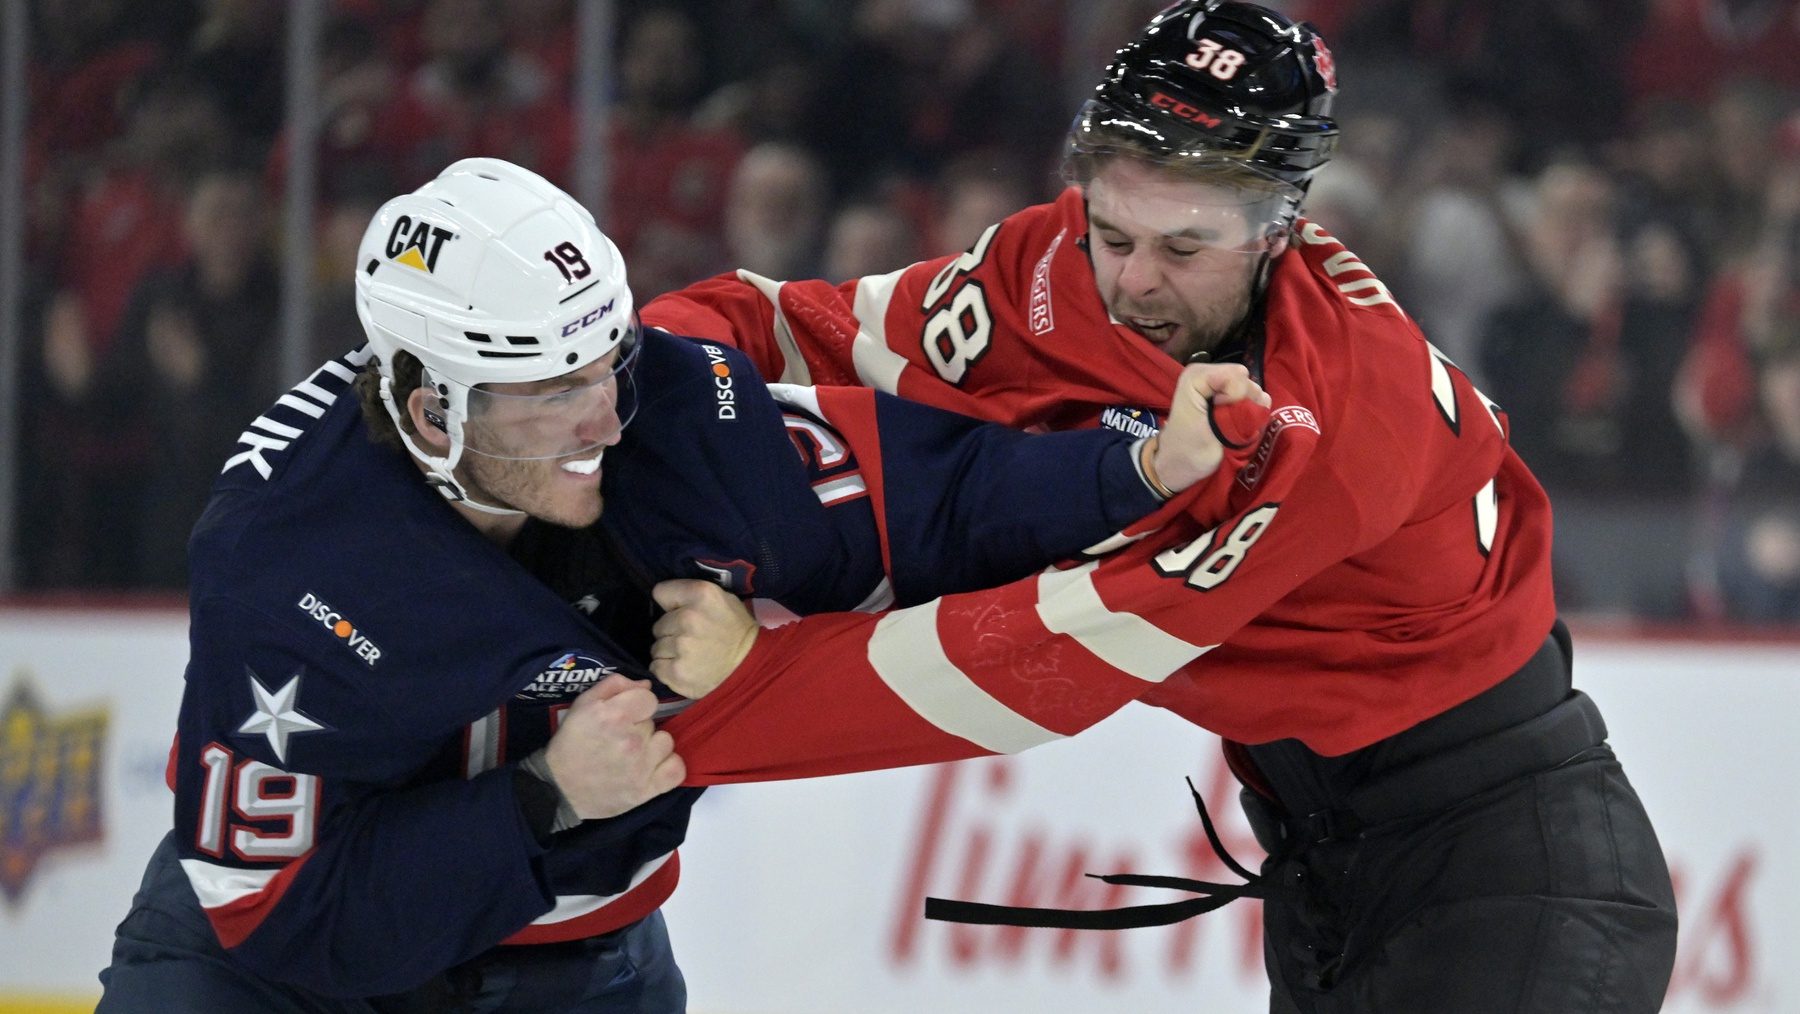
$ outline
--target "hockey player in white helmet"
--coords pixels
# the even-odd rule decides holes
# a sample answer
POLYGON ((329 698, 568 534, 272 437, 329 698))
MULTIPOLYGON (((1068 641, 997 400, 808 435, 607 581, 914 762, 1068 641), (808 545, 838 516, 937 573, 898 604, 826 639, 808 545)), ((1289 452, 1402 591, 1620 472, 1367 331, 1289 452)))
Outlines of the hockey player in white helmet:
POLYGON ((606 448, 617 442, 633 405, 630 369, 639 331, 620 253, 583 207, 535 174, 497 159, 471 159, 458 163, 415 193, 394 199, 380 209, 360 244, 356 305, 380 373, 380 396, 408 451, 425 467, 433 484, 483 528, 516 528, 528 513, 571 527, 590 524, 600 515, 596 476, 606 448), (407 379, 403 405, 393 394, 397 374, 407 379), (480 247, 480 256, 456 256, 457 245, 480 247))
MULTIPOLYGON (((1196 397, 1159 442, 1109 433, 1031 437, 864 392, 796 392, 811 408, 788 414, 738 352, 638 328, 620 254, 571 198, 533 173, 493 159, 469 159, 380 208, 360 247, 356 299, 369 347, 326 364, 248 424, 190 541, 191 656, 170 773, 176 816, 116 937, 100 1012, 683 1011, 687 996, 658 911, 680 876, 677 852, 694 798, 646 680, 654 607, 640 578, 710 575, 734 591, 805 611, 916 597, 1035 570, 1117 532, 1227 457, 1196 397), (603 483, 617 492, 605 533, 597 526, 603 483)), ((1241 369, 1212 367, 1202 391, 1267 416, 1260 394, 1241 369)))
POLYGON ((191 657, 171 774, 177 826, 152 859, 135 906, 120 928, 102 1011, 499 1010, 680 1010, 686 996, 657 909, 674 884, 691 799, 669 737, 652 726, 657 702, 636 659, 508 554, 526 518, 584 526, 599 516, 598 463, 629 415, 629 368, 637 334, 622 263, 586 212, 540 177, 502 162, 475 158, 381 207, 360 248, 356 298, 370 347, 326 364, 248 424, 190 541, 191 657))

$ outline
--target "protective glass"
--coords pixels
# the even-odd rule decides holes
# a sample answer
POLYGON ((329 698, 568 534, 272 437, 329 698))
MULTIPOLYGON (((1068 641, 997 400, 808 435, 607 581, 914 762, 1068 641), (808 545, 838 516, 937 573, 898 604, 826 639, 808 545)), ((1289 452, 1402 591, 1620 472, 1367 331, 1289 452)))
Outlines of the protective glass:
POLYGON ((1335 123, 1324 117, 1287 116, 1242 118, 1242 109, 1215 116, 1161 93, 1147 100, 1131 94, 1116 94, 1107 100, 1091 99, 1077 113, 1068 138, 1066 154, 1073 161, 1112 149, 1178 168, 1204 170, 1213 165, 1234 167, 1285 189, 1296 202, 1304 195, 1297 182, 1330 160, 1340 137, 1335 123))
MULTIPOLYGON (((531 384, 508 384, 505 391, 481 387, 464 387, 467 410, 462 427, 464 450, 490 457, 511 460, 535 460, 568 457, 599 450, 614 439, 635 413, 638 402, 633 369, 641 345, 635 325, 618 347, 617 354, 598 361, 601 365, 612 359, 610 368, 595 364, 562 377, 531 384)), ((455 383, 436 378, 436 383, 455 383)))
MULTIPOLYGON (((1162 251, 1197 269, 1233 270, 1269 250, 1269 237, 1289 225, 1294 207, 1285 191, 1257 183, 1240 183, 1242 176, 1158 172, 1152 181, 1140 175, 1114 174, 1102 170, 1087 184, 1089 214, 1096 242, 1121 253, 1138 244, 1152 242, 1162 251)), ((1139 166, 1145 161, 1134 155, 1139 166)))

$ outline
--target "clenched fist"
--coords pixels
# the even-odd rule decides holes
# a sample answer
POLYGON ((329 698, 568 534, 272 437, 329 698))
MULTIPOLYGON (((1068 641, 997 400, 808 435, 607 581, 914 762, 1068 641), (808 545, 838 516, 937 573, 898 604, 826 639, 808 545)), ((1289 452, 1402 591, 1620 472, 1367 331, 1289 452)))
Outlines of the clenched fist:
POLYGON ((613 674, 578 696, 564 715, 545 752, 553 782, 581 819, 595 819, 619 815, 679 785, 686 775, 684 762, 675 753, 670 734, 655 730, 651 720, 658 702, 648 683, 613 674))
POLYGON ((667 611, 652 628, 656 638, 651 653, 651 672, 665 685, 688 698, 699 698, 712 691, 745 659, 753 644, 759 628, 744 603, 715 585, 699 580, 671 580, 658 583, 653 589, 654 600, 667 611))
POLYGON ((1223 459, 1225 447, 1220 438, 1231 440, 1234 446, 1240 446, 1254 437, 1254 433, 1233 432, 1242 429, 1259 430, 1271 402, 1269 396, 1250 376, 1246 368, 1237 364, 1209 364, 1186 366, 1178 379, 1167 422, 1156 438, 1150 467, 1159 482, 1170 490, 1179 491, 1214 474, 1223 459))

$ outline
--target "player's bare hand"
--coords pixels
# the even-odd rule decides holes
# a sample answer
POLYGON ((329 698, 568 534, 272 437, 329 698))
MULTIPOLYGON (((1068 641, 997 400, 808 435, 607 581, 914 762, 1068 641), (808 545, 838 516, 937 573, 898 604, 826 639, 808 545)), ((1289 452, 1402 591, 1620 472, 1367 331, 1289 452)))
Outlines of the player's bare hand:
POLYGON ((653 587, 653 599, 667 611, 652 628, 656 638, 651 653, 651 672, 667 686, 688 698, 699 698, 717 688, 748 655, 758 633, 758 626, 744 603, 716 585, 699 580, 669 580, 653 587))
POLYGON ((1177 384, 1167 422, 1157 438, 1149 463, 1158 481, 1170 490, 1179 491, 1214 474, 1222 461, 1225 449, 1222 437, 1238 446, 1252 438, 1270 404, 1270 397, 1250 376, 1246 368, 1237 364, 1205 364, 1185 366, 1177 384), (1253 406, 1255 411, 1227 410, 1227 406, 1253 406))
POLYGON ((623 813, 679 785, 686 775, 684 763, 676 753, 669 733, 656 731, 651 720, 658 702, 647 681, 632 680, 614 673, 577 697, 564 715, 546 750, 546 759, 556 785, 581 819, 605 818, 623 813))

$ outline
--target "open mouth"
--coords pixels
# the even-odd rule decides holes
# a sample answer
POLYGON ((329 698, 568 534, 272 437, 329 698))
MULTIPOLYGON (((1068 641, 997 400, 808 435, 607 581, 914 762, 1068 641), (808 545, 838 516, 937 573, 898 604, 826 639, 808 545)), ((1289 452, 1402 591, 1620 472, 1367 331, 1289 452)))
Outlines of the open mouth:
POLYGON ((1172 339, 1178 326, 1176 322, 1163 319, 1134 316, 1128 316, 1124 319, 1135 330, 1150 340, 1159 344, 1165 343, 1172 339))
POLYGON ((578 475, 589 476, 596 474, 599 470, 604 453, 604 450, 590 459, 573 460, 562 463, 561 469, 566 472, 578 475))

